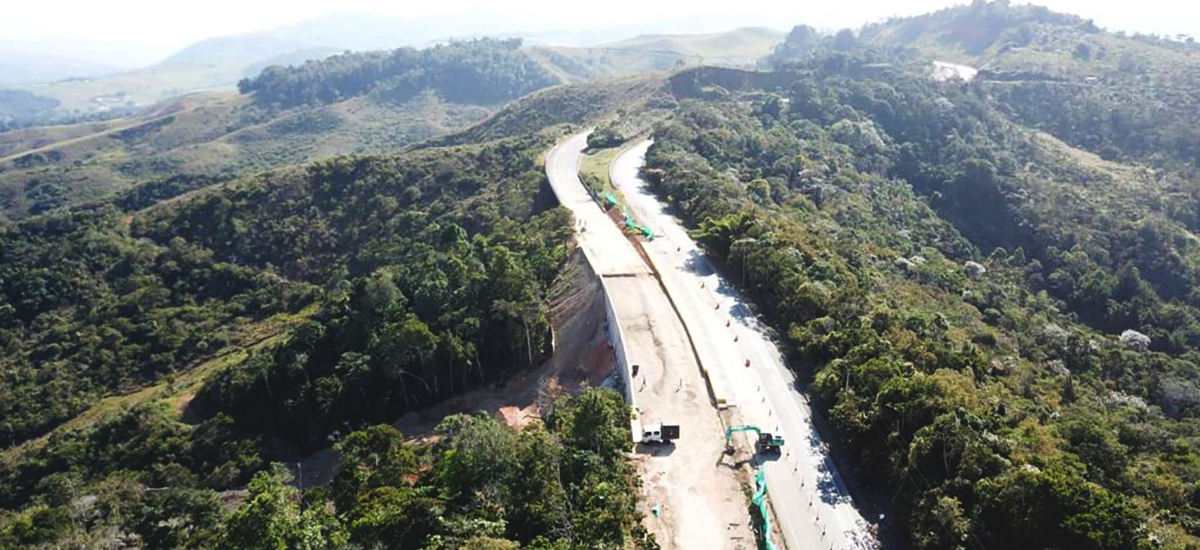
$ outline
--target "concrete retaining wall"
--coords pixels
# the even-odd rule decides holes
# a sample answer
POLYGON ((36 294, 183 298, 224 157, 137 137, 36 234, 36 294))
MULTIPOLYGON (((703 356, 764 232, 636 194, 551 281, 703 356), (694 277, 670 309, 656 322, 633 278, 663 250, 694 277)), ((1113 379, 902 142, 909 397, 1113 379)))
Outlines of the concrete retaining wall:
POLYGON ((604 278, 599 276, 604 297, 606 312, 608 341, 612 347, 616 361, 616 367, 621 376, 624 396, 634 413, 631 420, 631 435, 634 443, 640 442, 641 435, 640 412, 637 405, 636 392, 632 378, 632 366, 629 361, 626 353, 624 344, 625 338, 620 321, 611 299, 612 295, 604 278))
POLYGON ((617 367, 621 377, 627 402, 636 409, 636 391, 633 384, 632 375, 632 366, 628 360, 624 344, 624 335, 619 318, 612 302, 611 293, 605 280, 601 277, 601 284, 604 294, 608 328, 608 341, 612 345, 616 359, 617 367))

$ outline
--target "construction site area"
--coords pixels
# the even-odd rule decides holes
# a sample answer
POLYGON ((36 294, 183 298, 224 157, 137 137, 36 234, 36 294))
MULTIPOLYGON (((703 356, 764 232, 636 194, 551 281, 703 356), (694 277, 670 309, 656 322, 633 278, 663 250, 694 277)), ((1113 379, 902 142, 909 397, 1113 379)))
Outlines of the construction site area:
POLYGON ((642 479, 646 522, 664 548, 875 548, 872 527, 855 508, 811 420, 811 411, 770 335, 738 292, 723 280, 679 222, 667 212, 638 174, 651 141, 642 140, 626 144, 608 165, 608 179, 616 194, 587 188, 579 178, 580 163, 587 146, 587 132, 562 141, 546 155, 546 172, 557 198, 574 214, 577 243, 599 281, 605 303, 607 332, 623 391, 637 415, 632 427, 642 479))

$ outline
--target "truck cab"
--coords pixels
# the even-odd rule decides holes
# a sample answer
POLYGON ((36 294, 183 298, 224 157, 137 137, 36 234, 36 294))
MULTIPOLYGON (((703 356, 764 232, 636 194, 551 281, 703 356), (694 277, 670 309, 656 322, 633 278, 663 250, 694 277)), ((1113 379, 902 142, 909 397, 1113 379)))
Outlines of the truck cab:
POLYGON ((780 436, 776 436, 770 433, 764 432, 760 432, 756 444, 759 452, 766 454, 778 454, 782 445, 784 445, 784 439, 780 436))

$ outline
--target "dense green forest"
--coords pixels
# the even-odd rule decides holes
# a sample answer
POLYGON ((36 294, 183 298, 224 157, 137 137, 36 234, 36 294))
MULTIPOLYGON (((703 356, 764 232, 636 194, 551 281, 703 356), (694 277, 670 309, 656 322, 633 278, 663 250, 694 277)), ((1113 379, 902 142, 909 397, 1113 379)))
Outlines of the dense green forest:
MULTIPOLYGON (((1196 206, 1188 148, 1158 149, 1150 171, 1133 148, 1110 156, 1104 144, 1081 139, 1085 126, 1058 139, 1030 128, 1013 106, 1021 98, 999 94, 989 80, 939 82, 930 78, 929 59, 919 50, 870 47, 853 31, 825 37, 799 28, 776 53, 777 74, 758 81, 782 84, 755 91, 712 93, 682 103, 672 119, 654 128, 647 173, 660 195, 679 208, 709 252, 745 278, 746 289, 785 335, 796 364, 835 430, 839 451, 866 495, 876 495, 898 511, 890 531, 919 548, 1192 548, 1200 538, 1200 433, 1196 432, 1200 349, 1197 254, 1190 213, 1196 206)), ((1083 25, 1083 21, 1055 14, 1042 24, 1083 25)), ((959 12, 1006 7, 978 3, 959 12)), ((1063 109, 1098 109, 1078 102, 1063 109)))
MULTIPOLYGON (((418 314, 428 323, 459 327, 468 344, 511 321, 521 325, 522 365, 541 357, 546 325, 541 315, 541 293, 565 260, 566 221, 562 212, 538 202, 544 178, 536 157, 546 141, 534 137, 471 148, 445 149, 407 156, 346 158, 239 180, 203 196, 130 216, 105 203, 18 223, 3 234, 4 339, 14 368, 6 369, 4 435, 9 444, 37 434, 79 411, 97 396, 150 380, 217 351, 228 342, 234 325, 299 308, 319 299, 325 316, 344 309, 368 322, 400 323, 418 314), (492 323, 492 307, 512 310, 498 326, 492 323)), ((494 353, 488 358, 504 362, 510 355, 494 353)))
POLYGON ((135 221, 133 232, 157 240, 181 238, 206 246, 224 259, 278 271, 290 279, 308 280, 323 287, 322 311, 292 332, 281 346, 256 354, 211 382, 193 404, 202 411, 226 411, 242 426, 257 432, 284 435, 306 445, 320 445, 340 423, 391 420, 410 409, 545 360, 550 343, 543 293, 565 262, 569 221, 561 208, 538 213, 537 199, 544 180, 536 154, 546 141, 530 138, 477 148, 441 149, 418 155, 382 158, 341 159, 312 165, 298 184, 247 185, 160 211, 135 221))
POLYGON ((155 548, 387 547, 392 548, 600 548, 655 547, 634 510, 636 476, 625 460, 630 412, 617 393, 599 389, 556 404, 542 423, 517 431, 485 418, 461 417, 443 422, 435 445, 412 446, 386 425, 355 432, 543 362, 551 349, 545 291, 566 263, 570 218, 548 198, 540 158, 550 139, 534 135, 482 144, 373 157, 347 157, 228 181, 169 204, 155 204, 158 188, 17 223, 3 234, 4 336, 9 351, 3 387, 5 451, 0 460, 0 548, 124 545, 155 548), (334 441, 343 465, 331 485, 303 490, 272 462, 328 447, 334 441), (119 208, 129 202, 153 206, 130 214, 119 208))
POLYGON ((433 90, 451 102, 485 104, 500 103, 517 98, 535 90, 558 83, 558 79, 522 51, 520 40, 477 39, 465 42, 455 42, 426 49, 402 48, 385 52, 345 53, 320 60, 311 60, 297 67, 269 67, 256 77, 241 80, 238 87, 242 93, 253 93, 258 101, 289 107, 304 104, 331 103, 368 93, 401 103, 426 90, 433 90))
POLYGON ((89 431, 63 434, 57 450, 39 460, 70 463, 71 469, 41 478, 36 500, 19 512, 0 517, 0 548, 166 548, 269 549, 385 548, 423 550, 622 548, 654 549, 658 546, 640 525, 635 505, 637 478, 624 456, 629 446, 629 409, 618 392, 593 388, 576 397, 563 397, 548 410, 545 421, 516 430, 484 416, 452 416, 437 426, 435 444, 409 444, 398 430, 384 424, 349 433, 334 446, 342 466, 328 486, 301 489, 281 464, 261 464, 254 441, 238 439, 219 418, 196 426, 180 426, 152 407, 138 408, 89 431), (237 481, 246 483, 234 509, 226 505, 228 496, 211 489, 237 481), (105 475, 101 480, 85 485, 81 475, 105 475), (196 475, 217 464, 212 474, 196 475))
MULTIPOLYGON (((542 356, 546 330, 540 295, 564 260, 565 218, 557 210, 535 217, 544 178, 535 156, 545 141, 528 138, 475 149, 443 150, 413 156, 341 159, 238 181, 217 192, 129 218, 107 203, 23 222, 3 233, 3 338, 10 357, 4 385, 2 439, 10 445, 36 435, 74 415, 100 396, 154 379, 220 350, 234 335, 236 324, 299 310, 324 286, 326 310, 341 308, 331 297, 356 298, 344 286, 374 273, 373 291, 392 293, 376 312, 363 312, 361 299, 350 304, 349 314, 362 315, 367 335, 415 315, 439 327, 454 327, 473 356, 475 343, 517 322, 523 366, 542 356), (410 294, 402 300, 394 284, 410 294)), ((488 358, 506 365, 515 356, 490 346, 488 358)), ((478 360, 472 361, 478 377, 485 378, 478 360)))
POLYGON ((100 397, 150 381, 196 362, 240 338, 235 325, 261 320, 278 313, 295 312, 312 299, 313 287, 272 274, 214 260, 212 252, 178 239, 160 246, 137 239, 125 232, 121 212, 110 205, 97 205, 58 216, 37 218, 0 232, 0 317, 0 332, 6 356, 0 395, 0 439, 6 447, 40 434, 79 413, 100 397))

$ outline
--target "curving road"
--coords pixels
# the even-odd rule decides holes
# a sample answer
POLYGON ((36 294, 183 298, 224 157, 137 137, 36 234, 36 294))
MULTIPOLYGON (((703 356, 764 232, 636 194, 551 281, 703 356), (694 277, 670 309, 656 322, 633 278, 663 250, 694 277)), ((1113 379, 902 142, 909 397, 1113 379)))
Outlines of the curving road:
POLYGON ((811 421, 811 411, 804 395, 796 389, 792 373, 785 367, 782 355, 740 294, 714 268, 675 216, 668 213, 638 174, 651 141, 642 140, 617 157, 609 168, 612 181, 623 193, 638 220, 653 230, 657 238, 642 245, 691 336, 701 364, 709 375, 716 398, 725 400, 736 412, 740 422, 755 425, 786 437, 785 453, 777 459, 764 462, 769 500, 786 544, 792 550, 816 548, 851 549, 876 547, 864 518, 853 505, 811 421))
POLYGON ((712 403, 683 326, 657 279, 627 237, 588 195, 577 174, 587 133, 573 136, 550 150, 546 157, 546 172, 559 202, 572 211, 576 220, 576 239, 602 283, 608 308, 609 330, 620 363, 639 366, 629 385, 641 422, 675 422, 681 425, 682 436, 674 446, 639 445, 637 458, 643 483, 641 499, 646 507, 646 523, 664 549, 754 550, 755 540, 741 484, 725 453, 720 417, 712 403))

